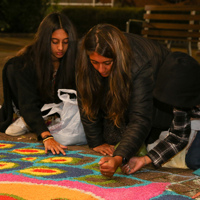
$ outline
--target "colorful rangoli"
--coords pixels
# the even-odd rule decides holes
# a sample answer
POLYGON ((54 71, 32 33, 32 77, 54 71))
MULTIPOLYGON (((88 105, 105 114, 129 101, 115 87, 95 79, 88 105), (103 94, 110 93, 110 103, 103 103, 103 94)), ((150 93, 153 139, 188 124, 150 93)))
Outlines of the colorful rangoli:
POLYGON ((171 183, 158 183, 140 179, 133 176, 124 176, 119 169, 113 178, 107 178, 101 175, 98 165, 101 156, 89 154, 86 153, 82 150, 68 150, 66 156, 61 155, 45 154, 44 147, 39 143, 26 143, 18 142, 0 141, 0 200, 136 200, 155 200, 174 199, 181 200, 192 199, 167 190, 167 186, 171 183))

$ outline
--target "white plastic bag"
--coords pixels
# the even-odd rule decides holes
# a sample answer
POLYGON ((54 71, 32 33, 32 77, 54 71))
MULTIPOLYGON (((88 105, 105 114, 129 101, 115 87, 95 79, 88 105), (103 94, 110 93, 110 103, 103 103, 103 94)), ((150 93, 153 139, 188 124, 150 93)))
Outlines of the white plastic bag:
POLYGON ((43 116, 44 118, 57 112, 60 116, 60 122, 48 127, 49 130, 53 136, 56 141, 63 145, 82 145, 87 143, 86 138, 84 131, 83 126, 80 119, 80 115, 78 107, 77 98, 71 99, 69 94, 73 94, 76 98, 77 94, 75 90, 67 89, 59 89, 58 92, 58 96, 62 102, 58 104, 46 104, 42 107, 41 111, 49 110, 50 109, 49 113, 47 115, 43 116))

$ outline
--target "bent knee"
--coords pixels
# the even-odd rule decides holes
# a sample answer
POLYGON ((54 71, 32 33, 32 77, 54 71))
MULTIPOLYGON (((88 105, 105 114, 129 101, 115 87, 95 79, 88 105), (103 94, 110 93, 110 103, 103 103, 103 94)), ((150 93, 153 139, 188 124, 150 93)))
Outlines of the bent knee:
POLYGON ((197 157, 197 156, 186 155, 185 161, 187 166, 188 166, 188 168, 196 170, 196 169, 200 168, 200 156, 197 157))

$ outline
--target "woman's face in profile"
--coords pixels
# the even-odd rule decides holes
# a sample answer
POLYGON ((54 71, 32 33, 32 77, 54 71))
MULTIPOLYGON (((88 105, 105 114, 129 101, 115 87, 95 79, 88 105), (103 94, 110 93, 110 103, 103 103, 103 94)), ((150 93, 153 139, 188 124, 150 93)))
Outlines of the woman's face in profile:
POLYGON ((109 58, 102 56, 99 54, 95 52, 93 52, 89 54, 89 58, 91 63, 96 70, 100 73, 102 77, 108 77, 110 74, 113 63, 113 59, 111 58, 109 58))

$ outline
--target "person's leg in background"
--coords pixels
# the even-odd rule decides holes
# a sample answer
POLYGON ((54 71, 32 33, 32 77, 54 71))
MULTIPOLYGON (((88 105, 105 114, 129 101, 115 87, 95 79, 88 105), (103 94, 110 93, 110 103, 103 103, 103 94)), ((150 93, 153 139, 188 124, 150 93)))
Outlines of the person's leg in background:
POLYGON ((198 131, 196 136, 189 149, 186 155, 186 161, 185 159, 187 166, 191 169, 196 169, 200 168, 200 131, 198 131))

